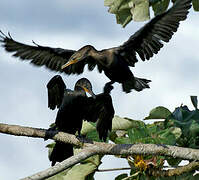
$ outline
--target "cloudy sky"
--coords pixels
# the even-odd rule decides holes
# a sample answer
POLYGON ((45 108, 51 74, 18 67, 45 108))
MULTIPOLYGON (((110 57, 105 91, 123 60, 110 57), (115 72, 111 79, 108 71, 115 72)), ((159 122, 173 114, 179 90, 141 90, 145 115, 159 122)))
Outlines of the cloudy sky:
MULTIPOLYGON (((144 23, 138 23, 132 22, 124 29, 119 25, 117 25, 114 15, 109 14, 103 4, 103 0, 98 1, 86 0, 76 0, 70 1, 60 0, 55 1, 49 0, 36 1, 19 0, 15 1, 9 0, 0 0, 0 29, 6 33, 9 31, 14 39, 30 45, 32 40, 41 45, 71 49, 77 49, 86 44, 92 44, 98 49, 107 48, 119 45, 128 39, 128 37, 141 27, 144 23)), ((115 83, 112 94, 115 110, 117 115, 134 119, 142 119, 147 116, 150 110, 155 107, 161 105, 166 107, 173 111, 175 107, 183 103, 189 105, 192 110, 189 95, 198 95, 199 85, 199 69, 198 46, 199 38, 198 13, 191 11, 187 20, 183 22, 177 32, 169 43, 165 45, 161 51, 148 62, 139 62, 132 70, 137 77, 152 79, 151 88, 140 92, 133 92, 126 94, 121 91, 121 86, 115 83)), ((27 62, 23 62, 13 57, 2 48, 0 48, 0 122, 4 123, 46 128, 55 120, 56 115, 56 111, 52 111, 47 108, 47 97, 46 84, 56 73, 44 68, 34 67, 27 62)), ((45 169, 50 166, 47 156, 47 150, 45 146, 49 141, 45 142, 41 139, 18 137, 0 134, 0 179, 12 180, 24 177, 45 169)), ((88 77, 92 83, 95 93, 100 93, 104 85, 109 79, 103 74, 95 72, 86 72, 80 76, 67 76, 62 74, 68 88, 72 88, 77 80, 82 77, 88 77)), ((126 162, 107 155, 101 168, 123 167, 127 166, 126 162)), ((97 173, 96 179, 100 179, 103 174, 103 179, 111 179, 116 176, 119 172, 112 173, 97 173)))

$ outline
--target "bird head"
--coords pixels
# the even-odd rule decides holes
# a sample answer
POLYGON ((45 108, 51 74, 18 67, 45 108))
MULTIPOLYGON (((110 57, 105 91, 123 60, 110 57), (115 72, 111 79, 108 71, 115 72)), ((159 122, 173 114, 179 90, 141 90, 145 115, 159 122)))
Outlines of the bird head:
POLYGON ((69 66, 76 63, 81 61, 88 57, 90 55, 90 51, 95 48, 89 45, 86 46, 85 46, 80 49, 73 54, 68 61, 68 62, 63 65, 62 65, 61 69, 64 69, 69 66))
POLYGON ((95 99, 96 97, 92 90, 92 86, 90 82, 87 78, 82 78, 78 80, 75 85, 75 90, 79 88, 79 87, 84 90, 84 91, 88 93, 95 99))

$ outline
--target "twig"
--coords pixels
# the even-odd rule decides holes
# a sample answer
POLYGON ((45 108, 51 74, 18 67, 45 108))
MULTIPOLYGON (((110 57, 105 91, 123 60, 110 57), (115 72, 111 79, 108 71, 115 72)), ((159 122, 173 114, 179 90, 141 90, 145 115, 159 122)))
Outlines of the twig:
POLYGON ((126 170, 131 170, 131 168, 129 167, 125 168, 117 168, 105 169, 101 169, 95 170, 98 172, 104 172, 113 171, 126 170))
POLYGON ((137 176, 142 172, 139 171, 125 178, 123 178, 123 180, 127 180, 132 178, 133 177, 137 176))

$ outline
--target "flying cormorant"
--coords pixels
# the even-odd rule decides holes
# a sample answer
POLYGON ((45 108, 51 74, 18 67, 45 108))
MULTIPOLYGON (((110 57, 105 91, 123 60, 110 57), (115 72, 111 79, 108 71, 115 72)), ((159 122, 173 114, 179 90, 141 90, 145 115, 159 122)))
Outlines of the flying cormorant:
POLYGON ((135 54, 138 54, 142 61, 148 60, 163 47, 163 42, 167 42, 171 39, 173 34, 177 31, 180 21, 185 20, 191 5, 191 0, 176 0, 172 7, 167 11, 155 17, 136 32, 125 42, 121 46, 105 49, 98 51, 92 45, 87 45, 79 49, 78 51, 65 49, 41 46, 33 42, 35 46, 26 45, 13 40, 10 34, 7 36, 4 34, 0 35, 0 41, 8 52, 15 52, 13 56, 19 57, 23 60, 30 60, 34 65, 41 66, 45 65, 49 69, 66 73, 67 74, 83 74, 84 66, 88 63, 88 69, 92 71, 95 67, 97 65, 99 72, 104 71, 105 75, 112 81, 110 83, 118 82, 122 84, 123 90, 127 93, 134 89, 140 91, 146 88, 150 88, 148 84, 150 80, 135 77, 129 67, 134 67, 135 63, 139 61, 135 54))

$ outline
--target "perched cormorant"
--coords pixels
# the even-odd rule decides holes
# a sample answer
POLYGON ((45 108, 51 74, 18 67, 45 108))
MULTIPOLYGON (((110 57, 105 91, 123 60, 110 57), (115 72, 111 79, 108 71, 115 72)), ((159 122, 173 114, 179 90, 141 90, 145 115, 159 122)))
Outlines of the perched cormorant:
POLYGON ((8 52, 15 52, 14 56, 19 57, 23 60, 30 60, 34 64, 40 66, 44 65, 48 68, 52 70, 63 72, 67 74, 79 74, 83 73, 84 67, 88 63, 88 70, 93 70, 96 65, 97 65, 99 72, 104 71, 105 75, 112 81, 110 83, 118 82, 122 84, 123 90, 127 93, 134 89, 137 91, 141 91, 145 88, 149 88, 148 84, 150 80, 135 77, 128 66, 133 67, 138 60, 136 53, 143 61, 148 60, 163 47, 163 42, 167 42, 171 39, 174 32, 176 32, 179 25, 179 22, 186 19, 188 12, 191 6, 191 0, 176 0, 172 7, 167 11, 155 17, 135 33, 125 42, 120 46, 102 50, 100 51, 96 50, 93 46, 87 45, 78 50, 79 51, 41 46, 33 42, 35 46, 26 45, 13 40, 10 34, 7 36, 1 32, 0 41, 8 52))
MULTIPOLYGON (((56 75, 51 79, 47 85, 48 93, 48 107, 51 109, 59 108, 55 122, 55 125, 53 129, 55 129, 55 128, 59 131, 68 132, 66 133, 75 134, 77 130, 79 135, 80 135, 80 131, 81 131, 84 113, 81 108, 84 107, 84 103, 86 98, 86 92, 88 92, 94 96, 92 91, 92 87, 90 81, 89 81, 85 78, 83 78, 77 81, 75 85, 74 91, 67 89, 61 77, 62 76, 56 75)), ((57 141, 50 156, 50 161, 52 161, 52 166, 57 162, 63 161, 65 159, 73 155, 73 147, 72 145, 57 141)))
MULTIPOLYGON (((112 103, 112 99, 109 93, 112 89, 112 86, 109 85, 104 87, 104 92, 98 95, 94 95, 92 91, 92 86, 89 80, 85 78, 82 78, 76 82, 74 90, 67 89, 60 75, 56 75, 51 79, 47 85, 48 93, 48 107, 51 109, 59 108, 55 122, 55 126, 47 131, 47 139, 50 135, 51 130, 56 130, 66 132, 71 134, 75 134, 78 130, 78 134, 80 135, 83 120, 95 122, 97 121, 97 129, 100 139, 106 140, 108 134, 108 130, 112 131, 111 130, 112 126, 112 119, 114 115, 114 111, 112 103), (91 97, 86 97, 86 92, 90 93, 91 97)), ((52 163, 52 167, 56 162, 60 162, 73 155, 73 145, 64 143, 57 141, 49 158, 52 163)))

